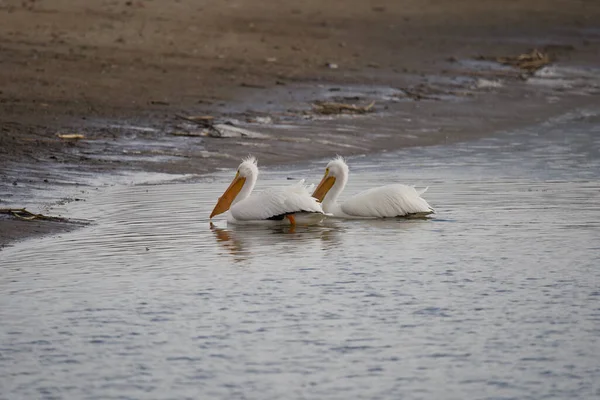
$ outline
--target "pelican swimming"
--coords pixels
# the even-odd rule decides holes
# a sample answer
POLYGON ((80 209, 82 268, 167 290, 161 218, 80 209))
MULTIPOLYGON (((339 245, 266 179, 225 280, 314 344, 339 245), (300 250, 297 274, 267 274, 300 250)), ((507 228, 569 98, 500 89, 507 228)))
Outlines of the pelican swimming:
POLYGON ((336 201, 344 188, 348 179, 348 166, 342 157, 336 157, 327 164, 324 176, 312 195, 320 201, 324 211, 334 217, 351 219, 420 216, 424 216, 434 212, 430 205, 419 196, 427 190, 417 191, 413 187, 401 184, 392 184, 366 190, 351 197, 341 204, 336 201))
POLYGON ((324 218, 322 207, 316 199, 312 197, 303 180, 295 184, 288 186, 268 189, 260 193, 251 195, 259 174, 256 158, 251 156, 242 161, 232 182, 218 201, 210 215, 211 220, 214 216, 224 213, 229 210, 228 223, 246 224, 253 223, 270 223, 295 225, 298 216, 301 223, 309 223, 318 222, 324 218))

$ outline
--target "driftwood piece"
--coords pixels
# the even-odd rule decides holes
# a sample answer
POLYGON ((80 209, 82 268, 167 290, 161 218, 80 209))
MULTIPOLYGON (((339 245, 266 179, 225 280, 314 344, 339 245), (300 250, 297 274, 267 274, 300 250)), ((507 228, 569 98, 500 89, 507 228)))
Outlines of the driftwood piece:
POLYGON ((551 63, 552 61, 548 53, 542 52, 534 48, 531 52, 521 54, 516 56, 494 57, 487 57, 483 56, 479 59, 490 61, 494 61, 502 64, 507 65, 532 73, 545 66, 551 63))
POLYGON ((363 114, 367 113, 372 112, 375 103, 374 101, 369 104, 365 106, 358 106, 360 105, 342 103, 321 101, 318 101, 312 104, 313 110, 316 113, 324 115, 349 114, 363 114))
POLYGON ((0 214, 7 214, 21 220, 29 221, 38 220, 42 220, 58 222, 74 222, 62 217, 56 217, 48 216, 41 214, 32 213, 24 208, 0 208, 0 214))
POLYGON ((224 138, 240 138, 263 139, 269 138, 269 135, 235 126, 230 123, 215 123, 213 116, 203 116, 191 117, 179 115, 176 115, 176 117, 195 124, 204 129, 197 131, 177 131, 171 132, 172 135, 179 136, 185 136, 194 137, 199 136, 203 137, 224 138))
POLYGON ((56 135, 61 139, 70 140, 78 140, 83 139, 86 137, 82 134, 60 134, 60 133, 56 135))

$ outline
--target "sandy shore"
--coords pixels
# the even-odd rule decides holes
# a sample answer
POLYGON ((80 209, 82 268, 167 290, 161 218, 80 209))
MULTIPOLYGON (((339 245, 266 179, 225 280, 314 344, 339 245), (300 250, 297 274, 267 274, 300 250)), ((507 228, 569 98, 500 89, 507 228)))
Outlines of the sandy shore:
MULTIPOLYGON (((593 1, 436 1, 320 2, 309 0, 300 2, 252 1, 213 2, 101 1, 76 2, 71 0, 13 1, 0 2, 0 206, 47 205, 60 198, 60 188, 82 184, 81 175, 112 174, 123 170, 197 174, 238 164, 240 157, 252 151, 264 164, 287 163, 339 154, 352 154, 466 140, 539 121, 594 99, 590 97, 526 84, 521 70, 493 69, 469 62, 479 56, 517 55, 535 47, 546 52, 563 65, 600 65, 600 3, 593 1), (223 122, 232 120, 247 129, 267 135, 261 139, 196 137, 194 125, 181 116, 211 115, 223 122), (375 101, 375 113, 352 120, 353 129, 345 130, 348 121, 342 118, 323 118, 310 113, 312 101, 325 99, 365 104, 375 101), (369 118, 388 118, 390 126, 386 134, 369 131, 369 118), (82 134, 85 140, 61 140, 56 134, 82 134), (39 196, 46 187, 57 196, 39 196)), ((21 221, 6 218, 0 219, 0 247, 16 239, 68 229, 65 225, 21 221)))

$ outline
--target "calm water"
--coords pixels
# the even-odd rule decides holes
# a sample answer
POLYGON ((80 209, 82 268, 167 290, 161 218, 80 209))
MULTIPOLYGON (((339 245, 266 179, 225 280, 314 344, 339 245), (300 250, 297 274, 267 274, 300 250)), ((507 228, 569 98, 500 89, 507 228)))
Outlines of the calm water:
MULTIPOLYGON (((31 240, 0 251, 0 398, 5 399, 200 399, 590 399, 600 397, 600 116, 594 111, 568 115, 525 130, 470 143, 414 149, 372 157, 350 159, 351 177, 346 193, 354 193, 371 185, 399 182, 431 187, 424 197, 438 210, 432 221, 339 221, 312 228, 231 228, 222 220, 211 230, 206 217, 233 175, 230 170, 193 183, 146 186, 117 186, 90 196, 88 201, 66 205, 70 217, 95 219, 97 224, 59 237, 31 240)), ((306 177, 316 184, 322 175, 323 162, 289 168, 264 170, 259 187, 290 183, 285 179, 306 177)))

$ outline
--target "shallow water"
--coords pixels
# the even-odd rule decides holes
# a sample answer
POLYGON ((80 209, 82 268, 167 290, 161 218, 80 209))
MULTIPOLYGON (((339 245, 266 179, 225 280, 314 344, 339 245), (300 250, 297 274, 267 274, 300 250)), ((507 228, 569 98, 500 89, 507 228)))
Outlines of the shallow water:
MULTIPOLYGON (((335 221, 311 228, 230 228, 221 220, 211 229, 206 218, 233 174, 228 170, 194 183, 112 187, 90 199, 65 206, 68 216, 97 220, 95 225, 57 237, 26 241, 0 252, 0 398, 155 399, 211 398, 292 399, 308 398, 331 399, 589 399, 600 396, 600 134, 600 118, 595 110, 563 116, 526 130, 469 143, 413 149, 381 155, 350 159, 351 175, 346 193, 393 181, 431 187, 424 196, 438 212, 432 220, 335 221)), ((263 171, 259 187, 289 183, 287 178, 307 177, 315 184, 322 175, 323 161, 306 165, 263 171)))

